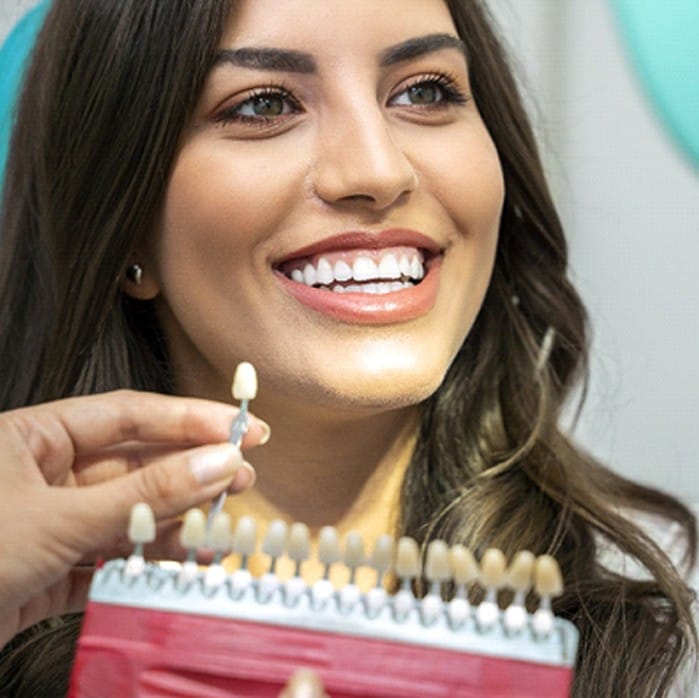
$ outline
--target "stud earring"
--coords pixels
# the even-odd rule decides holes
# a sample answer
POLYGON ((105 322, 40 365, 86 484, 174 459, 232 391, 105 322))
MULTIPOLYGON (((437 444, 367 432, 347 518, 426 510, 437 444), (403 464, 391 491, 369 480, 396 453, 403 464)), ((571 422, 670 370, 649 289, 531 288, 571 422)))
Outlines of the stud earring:
POLYGON ((143 269, 141 265, 137 263, 134 263, 127 268, 125 275, 128 280, 132 282, 136 285, 140 285, 142 281, 143 275, 143 269))

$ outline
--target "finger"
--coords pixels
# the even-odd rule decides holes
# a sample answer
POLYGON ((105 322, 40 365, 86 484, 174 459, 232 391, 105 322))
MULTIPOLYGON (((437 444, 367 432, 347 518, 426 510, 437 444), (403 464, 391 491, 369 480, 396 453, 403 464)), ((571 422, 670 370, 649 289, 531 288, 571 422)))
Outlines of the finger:
POLYGON ((279 698, 327 698, 322 681, 317 673, 309 669, 302 668, 295 672, 279 698))
POLYGON ((160 444, 148 445, 129 444, 118 448, 109 449, 94 453, 80 455, 76 458, 72 468, 73 484, 80 486, 87 486, 99 484, 128 474, 133 471, 147 466, 156 460, 178 452, 183 448, 160 444))
MULTIPOLYGON (((117 391, 93 396, 85 396, 47 404, 42 406, 61 422, 73 440, 76 453, 88 452, 116 444, 128 442, 174 442, 190 444, 223 442, 228 439, 231 425, 239 410, 233 406, 208 400, 167 396, 150 393, 131 391, 117 391)), ((267 431, 260 420, 251 415, 247 444, 254 445, 264 437, 267 431)))
POLYGON ((208 502, 228 487, 240 492, 253 484, 255 475, 251 466, 243 460, 241 452, 233 445, 226 443, 221 445, 200 447, 165 457, 127 475, 103 484, 77 489, 60 489, 55 492, 57 496, 63 495, 63 505, 71 523, 70 527, 66 526, 69 543, 82 554, 109 544, 127 530, 131 508, 138 502, 146 502, 152 507, 157 520, 180 515, 190 508, 208 502))
MULTIPOLYGON (((230 426, 238 411, 233 406, 206 400, 183 398, 131 391, 117 391, 93 396, 83 396, 12 411, 2 415, 3 424, 13 426, 23 437, 34 459, 51 482, 59 480, 72 466, 75 456, 130 442, 161 443, 188 445, 223 442, 229 438, 230 426)), ((265 442, 269 435, 269 426, 250 414, 249 428, 243 443, 246 448, 265 442)))

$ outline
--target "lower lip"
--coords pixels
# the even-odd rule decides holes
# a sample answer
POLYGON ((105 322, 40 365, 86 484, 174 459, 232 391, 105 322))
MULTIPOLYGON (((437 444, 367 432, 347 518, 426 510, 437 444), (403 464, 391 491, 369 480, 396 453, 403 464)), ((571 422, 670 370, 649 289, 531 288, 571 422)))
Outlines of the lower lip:
POLYGON ((427 267, 425 276, 418 285, 398 291, 380 295, 360 293, 336 293, 332 291, 312 287, 293 281, 280 272, 276 272, 277 277, 286 291, 301 303, 315 311, 340 322, 371 325, 399 323, 417 319, 431 310, 435 303, 439 287, 439 278, 441 267, 441 256, 430 261, 427 267))

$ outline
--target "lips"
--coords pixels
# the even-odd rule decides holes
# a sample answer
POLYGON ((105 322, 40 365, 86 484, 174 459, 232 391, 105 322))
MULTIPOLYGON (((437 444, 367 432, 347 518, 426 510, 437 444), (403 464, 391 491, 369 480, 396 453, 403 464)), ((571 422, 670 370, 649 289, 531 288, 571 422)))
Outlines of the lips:
POLYGON ((419 317, 430 310, 436 299, 442 255, 438 243, 415 231, 389 230, 378 233, 346 233, 322 240, 288 255, 273 266, 276 276, 287 292, 307 307, 339 321, 366 324, 381 324, 402 322, 419 317))

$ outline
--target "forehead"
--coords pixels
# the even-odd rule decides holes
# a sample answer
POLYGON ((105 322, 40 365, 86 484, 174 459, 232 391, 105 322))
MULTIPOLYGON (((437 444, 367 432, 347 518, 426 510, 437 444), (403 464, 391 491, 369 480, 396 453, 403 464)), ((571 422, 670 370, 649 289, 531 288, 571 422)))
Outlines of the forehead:
POLYGON ((241 46, 279 46, 332 57, 363 51, 375 53, 383 46, 399 43, 410 37, 441 33, 457 34, 445 0, 243 0, 235 3, 222 40, 222 47, 241 46))

